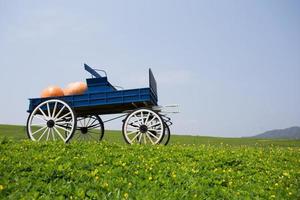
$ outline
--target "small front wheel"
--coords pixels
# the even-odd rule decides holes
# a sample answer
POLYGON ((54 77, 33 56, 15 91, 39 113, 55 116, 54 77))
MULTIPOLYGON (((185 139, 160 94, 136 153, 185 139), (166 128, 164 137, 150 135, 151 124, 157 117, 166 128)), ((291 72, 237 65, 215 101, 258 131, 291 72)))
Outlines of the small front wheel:
POLYGON ((38 105, 32 112, 29 116, 27 122, 27 134, 30 139, 34 141, 62 140, 66 143, 72 138, 73 134, 76 129, 76 117, 74 112, 72 108, 65 102, 61 100, 56 99, 52 99, 43 102, 38 105))
POLYGON ((122 130, 125 141, 129 144, 137 143, 144 144, 159 144, 163 138, 164 136, 164 128, 165 130, 164 122, 160 115, 154 111, 149 109, 138 109, 129 114, 126 118, 123 124, 122 130))

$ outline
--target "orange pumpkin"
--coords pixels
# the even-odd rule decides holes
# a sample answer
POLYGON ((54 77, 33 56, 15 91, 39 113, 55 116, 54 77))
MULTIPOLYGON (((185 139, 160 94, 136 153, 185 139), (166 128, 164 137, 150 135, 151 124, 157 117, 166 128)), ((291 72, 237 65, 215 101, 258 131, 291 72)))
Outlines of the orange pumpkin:
POLYGON ((63 91, 60 87, 56 86, 50 86, 46 88, 41 92, 41 98, 51 97, 64 96, 64 92, 63 91))
POLYGON ((68 84, 68 86, 63 90, 65 95, 79 95, 84 93, 85 91, 86 93, 87 88, 87 84, 83 82, 76 82, 68 84))

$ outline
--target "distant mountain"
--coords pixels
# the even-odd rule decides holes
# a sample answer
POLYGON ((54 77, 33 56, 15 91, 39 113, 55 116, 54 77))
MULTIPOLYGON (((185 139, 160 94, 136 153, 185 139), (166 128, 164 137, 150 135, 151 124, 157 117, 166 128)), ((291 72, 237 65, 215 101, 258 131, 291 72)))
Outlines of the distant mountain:
POLYGON ((252 137, 257 138, 272 138, 295 139, 300 139, 300 127, 292 127, 290 128, 282 129, 267 131, 261 134, 259 134, 255 136, 252 137))

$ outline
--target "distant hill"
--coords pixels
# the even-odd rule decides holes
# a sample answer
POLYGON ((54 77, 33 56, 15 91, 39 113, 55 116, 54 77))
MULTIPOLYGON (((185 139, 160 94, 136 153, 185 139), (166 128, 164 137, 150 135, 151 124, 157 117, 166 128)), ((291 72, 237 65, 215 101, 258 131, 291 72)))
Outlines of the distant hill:
POLYGON ((267 131, 261 134, 259 134, 255 136, 252 137, 257 138, 273 138, 296 139, 300 139, 300 127, 292 127, 290 128, 282 129, 267 131))

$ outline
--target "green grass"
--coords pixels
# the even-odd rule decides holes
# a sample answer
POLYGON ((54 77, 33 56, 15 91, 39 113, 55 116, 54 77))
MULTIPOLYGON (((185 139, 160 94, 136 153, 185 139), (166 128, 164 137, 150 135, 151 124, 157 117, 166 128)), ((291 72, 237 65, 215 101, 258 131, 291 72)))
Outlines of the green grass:
POLYGON ((151 199, 300 199, 300 141, 280 140, 267 140, 244 138, 224 138, 181 136, 173 136, 169 146, 160 146, 126 145, 119 131, 108 131, 103 142, 73 142, 66 144, 59 142, 33 142, 27 139, 24 127, 18 126, 0 125, 0 199, 151 199))
MULTIPOLYGON (((179 145, 190 144, 201 145, 199 144, 212 145, 217 145, 221 146, 225 145, 238 146, 246 145, 247 146, 264 146, 268 145, 277 146, 284 146, 289 147, 296 146, 300 147, 300 140, 276 139, 266 139, 244 138, 232 138, 212 137, 200 136, 178 135, 172 135, 170 141, 169 145, 175 144, 179 145)), ((26 130, 25 126, 5 125, 0 125, 0 137, 7 137, 16 140, 27 139, 26 130)), ((104 141, 117 143, 121 144, 125 144, 121 131, 117 131, 107 130, 104 136, 104 141)))

